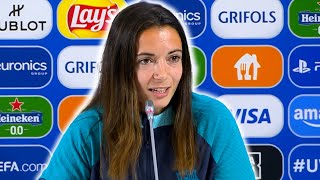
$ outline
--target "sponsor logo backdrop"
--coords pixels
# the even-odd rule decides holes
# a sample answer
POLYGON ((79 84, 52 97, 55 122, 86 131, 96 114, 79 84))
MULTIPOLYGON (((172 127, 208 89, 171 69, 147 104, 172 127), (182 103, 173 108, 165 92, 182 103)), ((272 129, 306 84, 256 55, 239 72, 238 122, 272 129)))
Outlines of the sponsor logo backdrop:
MULTIPOLYGON (((176 15, 189 30, 190 49, 193 59, 193 80, 194 90, 219 99, 226 104, 236 119, 247 146, 252 166, 255 171, 256 179, 318 179, 320 172, 319 141, 320 133, 320 3, 316 0, 271 0, 267 1, 247 0, 215 0, 211 1, 199 0, 156 0, 164 5, 176 9, 176 15)), ((46 161, 51 155, 57 142, 72 120, 85 104, 97 82, 100 68, 100 60, 102 48, 105 42, 103 38, 112 19, 120 9, 127 6, 132 1, 118 0, 63 0, 59 1, 47 0, 2 0, 0 7, 0 150, 2 155, 0 159, 0 179, 33 179, 46 165, 46 161)))

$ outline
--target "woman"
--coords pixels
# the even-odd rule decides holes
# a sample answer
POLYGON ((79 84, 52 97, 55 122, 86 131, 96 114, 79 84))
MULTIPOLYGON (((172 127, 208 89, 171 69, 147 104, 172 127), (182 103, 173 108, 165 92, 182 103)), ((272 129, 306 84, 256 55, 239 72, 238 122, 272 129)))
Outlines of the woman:
POLYGON ((177 179, 238 179, 255 179, 244 144, 234 119, 226 107, 218 101, 206 96, 192 93, 191 72, 191 64, 186 35, 178 20, 171 12, 159 5, 141 2, 127 7, 116 16, 109 31, 103 55, 101 74, 98 86, 89 105, 84 110, 71 124, 61 140, 54 153, 47 168, 43 173, 41 177, 45 179, 139 179, 154 179, 157 173, 160 179, 166 180, 177 179), (152 155, 151 139, 147 117, 144 112, 146 100, 152 100, 155 113, 153 124, 156 151, 157 167, 153 165, 154 159, 152 155))

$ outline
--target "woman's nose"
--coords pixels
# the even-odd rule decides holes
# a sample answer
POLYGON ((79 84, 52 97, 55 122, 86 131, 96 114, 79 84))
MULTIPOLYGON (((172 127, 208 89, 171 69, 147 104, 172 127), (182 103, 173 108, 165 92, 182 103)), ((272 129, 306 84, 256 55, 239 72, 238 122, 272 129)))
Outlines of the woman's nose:
POLYGON ((167 73, 168 69, 167 64, 165 60, 160 60, 156 62, 154 66, 154 73, 153 77, 156 79, 160 79, 160 80, 168 78, 167 77, 167 73))

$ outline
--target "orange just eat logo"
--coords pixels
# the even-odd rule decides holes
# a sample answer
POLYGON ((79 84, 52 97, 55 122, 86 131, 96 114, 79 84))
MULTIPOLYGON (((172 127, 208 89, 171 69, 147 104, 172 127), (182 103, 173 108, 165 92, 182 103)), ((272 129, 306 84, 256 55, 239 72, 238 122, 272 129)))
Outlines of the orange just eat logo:
POLYGON ((82 111, 86 104, 87 96, 68 96, 61 101, 58 108, 58 127, 63 134, 69 125, 79 113, 81 111, 82 111))
POLYGON ((106 32, 111 24, 111 22, 120 9, 125 6, 125 0, 62 0, 58 6, 57 15, 57 20, 58 28, 61 34, 66 37, 71 39, 82 38, 102 38, 105 36, 106 32))
POLYGON ((222 46, 215 51, 212 56, 211 63, 211 74, 214 81, 220 86, 228 88, 263 88, 272 87, 276 85, 281 81, 283 74, 283 58, 281 52, 276 48, 272 46, 222 46))

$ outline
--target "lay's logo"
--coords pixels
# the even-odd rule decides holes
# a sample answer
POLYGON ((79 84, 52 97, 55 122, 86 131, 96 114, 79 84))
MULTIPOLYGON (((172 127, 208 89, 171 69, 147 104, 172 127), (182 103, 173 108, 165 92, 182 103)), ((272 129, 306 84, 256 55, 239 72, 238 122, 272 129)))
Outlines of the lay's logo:
POLYGON ((70 0, 65 0, 60 3, 58 7, 58 16, 57 20, 60 33, 66 37, 71 39, 82 38, 103 38, 108 28, 111 24, 111 22, 118 12, 121 7, 125 6, 125 2, 121 0, 117 0, 113 1, 109 0, 97 0, 93 1, 87 0, 78 0, 74 1, 70 0))

